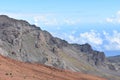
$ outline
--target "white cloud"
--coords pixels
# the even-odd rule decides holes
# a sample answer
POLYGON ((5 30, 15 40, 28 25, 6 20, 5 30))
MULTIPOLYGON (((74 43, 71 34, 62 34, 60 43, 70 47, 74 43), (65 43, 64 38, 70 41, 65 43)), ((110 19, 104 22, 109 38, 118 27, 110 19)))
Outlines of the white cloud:
POLYGON ((118 15, 120 16, 120 11, 118 11, 117 14, 118 15))
POLYGON ((81 44, 88 43, 95 49, 104 51, 108 51, 112 50, 110 51, 116 50, 120 50, 120 32, 119 32, 115 30, 111 33, 109 31, 109 33, 105 31, 104 31, 100 33, 94 30, 91 30, 91 31, 80 33, 80 35, 78 36, 76 36, 76 33, 79 33, 75 31, 71 31, 71 33, 60 33, 58 32, 54 33, 54 36, 56 36, 60 38, 64 39, 71 43, 76 43, 81 44))
POLYGON ((63 20, 65 24, 72 25, 79 24, 80 23, 80 19, 65 19, 63 20))
POLYGON ((119 24, 120 24, 120 12, 119 10, 116 14, 111 17, 106 18, 106 21, 110 23, 119 24))
POLYGON ((62 34, 62 33, 55 35, 56 36, 61 38, 61 36, 63 40, 64 39, 71 43, 77 43, 82 44, 87 43, 91 44, 94 48, 98 49, 99 48, 100 50, 100 47, 103 43, 103 39, 101 37, 100 33, 97 32, 93 30, 90 30, 92 31, 82 33, 81 32, 79 36, 75 36, 76 34, 75 35, 76 31, 71 31, 71 33, 66 33, 62 34))
POLYGON ((35 23, 34 24, 38 26, 39 17, 38 19, 38 17, 34 17, 34 21, 35 23))
POLYGON ((113 21, 113 19, 111 18, 106 18, 106 21, 112 23, 113 21))
POLYGON ((34 19, 35 24, 39 26, 39 25, 43 25, 48 26, 58 25, 58 21, 54 15, 37 15, 39 16, 35 16, 34 19))
POLYGON ((90 32, 81 33, 80 35, 80 39, 81 38, 83 43, 87 43, 86 42, 90 43, 94 45, 101 45, 103 42, 102 38, 100 37, 100 33, 98 33, 95 31, 91 30, 90 32))
POLYGON ((4 13, 0 13, 0 14, 4 14, 17 19, 23 19, 29 21, 31 23, 41 27, 42 26, 53 26, 68 25, 75 25, 80 23, 80 18, 76 17, 78 18, 74 18, 74 17, 70 15, 66 15, 53 13, 46 13, 42 14, 30 13, 12 13, 2 12, 4 13))
POLYGON ((63 18, 59 18, 59 15, 55 16, 54 15, 50 16, 52 15, 46 16, 47 15, 43 15, 35 17, 34 18, 35 24, 36 22, 38 26, 38 22, 40 25, 40 23, 46 26, 58 26, 66 24, 67 25, 74 25, 79 23, 81 21, 78 19, 71 19, 73 18, 69 19, 63 18), (37 18, 37 22, 36 20, 37 18))
POLYGON ((73 35, 77 32, 74 30, 70 32, 72 33, 70 34, 74 34, 73 35))
POLYGON ((71 42, 75 42, 76 40, 76 38, 72 35, 70 35, 68 36, 71 42))
POLYGON ((120 50, 120 32, 115 31, 114 30, 112 35, 108 34, 110 33, 105 32, 104 35, 106 39, 106 40, 108 43, 104 45, 104 48, 107 50, 120 50))

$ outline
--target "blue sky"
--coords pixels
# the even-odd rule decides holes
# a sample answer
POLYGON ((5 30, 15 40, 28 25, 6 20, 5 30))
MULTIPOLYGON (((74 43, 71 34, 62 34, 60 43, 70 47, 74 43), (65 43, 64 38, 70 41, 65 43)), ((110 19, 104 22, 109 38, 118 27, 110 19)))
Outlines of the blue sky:
POLYGON ((77 43, 82 44, 87 43, 91 44, 93 48, 97 50, 103 51, 105 52, 107 56, 118 55, 120 55, 120 28, 119 30, 120 24, 120 0, 0 0, 0 14, 4 14, 17 19, 23 19, 28 21, 32 24, 35 24, 43 29, 48 31, 55 36, 66 40, 71 43, 77 43))

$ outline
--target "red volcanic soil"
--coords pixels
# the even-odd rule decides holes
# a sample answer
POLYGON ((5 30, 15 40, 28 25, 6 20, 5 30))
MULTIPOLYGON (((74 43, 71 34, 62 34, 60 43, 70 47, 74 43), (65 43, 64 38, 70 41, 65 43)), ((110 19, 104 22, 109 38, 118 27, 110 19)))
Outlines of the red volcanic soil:
POLYGON ((85 74, 74 72, 69 71, 61 70, 51 67, 38 64, 34 64, 21 62, 17 61, 1 56, 0 57, 0 80, 106 80, 106 79, 94 76, 93 76, 86 74, 85 74))

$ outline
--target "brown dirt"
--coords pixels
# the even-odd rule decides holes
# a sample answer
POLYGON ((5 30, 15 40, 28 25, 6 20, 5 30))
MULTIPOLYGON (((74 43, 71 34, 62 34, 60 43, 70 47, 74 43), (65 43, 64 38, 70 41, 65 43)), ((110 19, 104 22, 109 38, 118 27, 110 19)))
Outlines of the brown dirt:
POLYGON ((79 72, 73 72, 65 70, 62 70, 51 67, 38 64, 25 63, 17 61, 1 56, 0 57, 0 80, 107 80, 96 76, 92 76, 87 74, 77 73, 79 72))

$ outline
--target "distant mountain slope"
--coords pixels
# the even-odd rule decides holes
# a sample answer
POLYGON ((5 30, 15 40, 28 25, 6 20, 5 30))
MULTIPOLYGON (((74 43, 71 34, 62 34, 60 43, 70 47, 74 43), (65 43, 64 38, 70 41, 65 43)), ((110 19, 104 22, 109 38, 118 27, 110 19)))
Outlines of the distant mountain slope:
POLYGON ((107 61, 104 52, 97 51, 93 50, 91 46, 88 44, 87 43, 85 44, 79 45, 81 44, 70 44, 66 41, 52 36, 49 32, 42 30, 38 27, 34 25, 29 24, 27 21, 21 20, 17 20, 4 15, 0 15, 0 49, 1 55, 12 58, 13 59, 25 62, 33 63, 37 63, 44 64, 49 66, 53 66, 57 68, 70 70, 78 72, 82 72, 96 75, 113 79, 118 78, 119 78, 119 79, 115 79, 118 80, 120 79, 119 70, 114 69, 116 70, 111 69, 111 63, 107 61))
POLYGON ((99 77, 93 76, 86 74, 79 73, 75 72, 66 71, 57 69, 52 67, 45 66, 38 64, 23 63, 21 62, 10 59, 7 58, 0 55, 0 80, 107 80, 99 77))
POLYGON ((112 63, 110 68, 113 70, 115 70, 120 71, 120 55, 116 56, 108 57, 107 60, 111 63, 112 63))
POLYGON ((113 63, 119 63, 120 61, 120 55, 116 56, 112 56, 107 58, 108 60, 109 61, 113 63))

